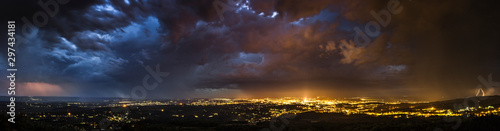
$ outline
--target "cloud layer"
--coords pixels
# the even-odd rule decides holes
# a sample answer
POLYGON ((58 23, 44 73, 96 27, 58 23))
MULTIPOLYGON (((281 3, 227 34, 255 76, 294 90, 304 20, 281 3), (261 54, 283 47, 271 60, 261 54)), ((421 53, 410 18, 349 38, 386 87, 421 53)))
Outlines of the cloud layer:
MULTIPOLYGON (((426 96, 431 98, 466 96, 473 94, 472 90, 480 83, 476 80, 477 75, 500 74, 499 47, 497 39, 499 15, 490 12, 499 12, 490 1, 391 1, 348 1, 326 0, 309 1, 295 0, 251 0, 232 3, 221 1, 227 9, 219 17, 218 6, 214 7, 214 0, 174 0, 170 1, 152 0, 130 0, 126 1, 71 1, 67 4, 60 5, 60 10, 56 16, 50 17, 47 25, 40 27, 35 37, 27 38, 25 42, 18 45, 19 82, 28 86, 32 83, 45 83, 63 88, 61 92, 79 96, 129 96, 133 87, 142 85, 144 76, 149 75, 144 67, 159 65, 161 70, 171 74, 155 89, 148 92, 147 97, 156 98, 213 97, 222 94, 227 97, 318 96, 349 96, 366 95, 373 96, 396 95, 426 96), (374 16, 369 12, 379 13, 393 6, 401 7, 401 13, 392 13, 386 26, 381 25, 378 19, 388 20, 387 16, 374 16), (355 28, 361 29, 370 39, 365 46, 355 42, 359 34, 355 28), (378 24, 380 33, 373 31, 378 29, 372 24, 378 24)), ((17 12, 2 18, 20 20, 22 16, 30 17, 41 9, 35 2, 9 1, 9 7, 2 8, 2 12, 10 11, 17 12)))

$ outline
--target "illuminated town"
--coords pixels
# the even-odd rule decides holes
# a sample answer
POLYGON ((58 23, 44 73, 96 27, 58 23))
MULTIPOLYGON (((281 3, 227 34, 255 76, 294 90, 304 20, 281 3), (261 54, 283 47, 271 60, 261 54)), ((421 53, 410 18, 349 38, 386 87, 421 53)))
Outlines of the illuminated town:
MULTIPOLYGON (((90 100, 92 102, 81 102, 82 99, 74 98, 59 98, 67 100, 67 102, 55 102, 57 97, 53 98, 37 97, 26 97, 23 105, 19 105, 23 111, 22 116, 32 121, 59 122, 67 123, 73 125, 78 129, 102 129, 105 122, 112 123, 120 126, 113 126, 105 125, 106 129, 116 128, 120 129, 125 127, 134 128, 136 123, 165 120, 180 121, 216 121, 241 125, 247 125, 251 126, 260 123, 267 123, 284 115, 296 116, 305 113, 328 114, 340 114, 344 116, 363 116, 379 117, 395 119, 401 119, 437 117, 467 117, 498 116, 500 111, 500 102, 494 103, 486 101, 489 105, 485 105, 481 103, 477 106, 469 106, 461 108, 445 108, 450 106, 439 102, 417 101, 412 101, 401 99, 388 101, 383 99, 379 99, 366 97, 360 97, 337 99, 330 99, 321 97, 307 98, 294 97, 272 98, 250 99, 230 99, 226 98, 196 99, 154 100, 138 101, 134 101, 118 98, 102 98, 90 100)), ((484 97, 495 101, 500 96, 484 97)))

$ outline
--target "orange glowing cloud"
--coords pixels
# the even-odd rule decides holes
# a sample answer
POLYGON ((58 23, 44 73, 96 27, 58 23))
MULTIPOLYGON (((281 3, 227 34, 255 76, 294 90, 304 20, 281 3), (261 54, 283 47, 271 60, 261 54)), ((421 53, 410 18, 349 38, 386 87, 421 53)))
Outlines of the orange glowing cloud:
POLYGON ((16 88, 16 95, 27 96, 67 96, 68 94, 61 86, 57 85, 50 84, 41 82, 25 82, 27 83, 22 83, 18 86, 16 88))

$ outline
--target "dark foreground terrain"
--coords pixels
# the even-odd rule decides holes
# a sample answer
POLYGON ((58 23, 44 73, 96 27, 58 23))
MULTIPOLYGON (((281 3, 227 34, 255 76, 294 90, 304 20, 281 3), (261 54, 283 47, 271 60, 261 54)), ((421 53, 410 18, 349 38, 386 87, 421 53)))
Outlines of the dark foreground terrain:
MULTIPOLYGON (((485 130, 496 131, 500 130, 499 122, 500 124, 500 116, 492 116, 474 117, 462 119, 460 123, 455 123, 447 122, 445 118, 441 117, 419 118, 397 119, 386 117, 376 117, 360 115, 353 115, 347 116, 340 114, 329 114, 306 113, 298 115, 292 119, 288 119, 286 123, 278 118, 274 123, 270 122, 264 122, 253 125, 242 123, 223 123, 215 121, 201 121, 179 120, 174 120, 158 121, 150 120, 134 123, 133 128, 131 123, 121 124, 113 123, 117 126, 121 126, 121 130, 247 130, 266 131, 283 130, 300 131, 309 130, 313 131, 318 130, 330 130, 363 131, 367 130, 374 131, 401 130, 413 131, 430 130, 457 130, 472 131, 485 130)), ((16 124, 11 124, 3 121, 0 126, 2 131, 19 130, 57 131, 74 130, 84 130, 77 125, 55 122, 34 121, 23 118, 19 118, 16 124)), ((3 120, 8 119, 3 114, 1 118, 3 120)))

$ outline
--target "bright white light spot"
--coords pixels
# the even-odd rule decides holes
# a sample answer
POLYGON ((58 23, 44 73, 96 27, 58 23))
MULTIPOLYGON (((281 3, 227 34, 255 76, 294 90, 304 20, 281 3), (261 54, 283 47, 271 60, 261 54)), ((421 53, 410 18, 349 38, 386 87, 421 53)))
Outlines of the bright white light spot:
POLYGON ((279 12, 273 12, 273 15, 270 17, 275 18, 276 15, 277 17, 278 13, 279 12))
POLYGON ((124 1, 127 5, 131 5, 130 4, 129 0, 124 0, 124 1))
POLYGON ((61 37, 61 39, 65 45, 69 47, 74 51, 77 49, 76 45, 70 42, 65 38, 61 37))
POLYGON ((97 5, 94 7, 96 11, 103 12, 108 12, 114 14, 116 14, 121 13, 112 6, 108 4, 104 4, 106 5, 97 5))
POLYGON ((97 37, 108 42, 112 40, 112 36, 111 36, 108 34, 103 34, 105 35, 99 34, 97 34, 97 37))
POLYGON ((244 9, 245 9, 252 12, 253 13, 255 13, 255 11, 253 11, 249 5, 249 1, 245 1, 244 3, 239 4, 239 3, 234 5, 237 7, 239 7, 236 11, 237 13, 244 9))
POLYGON ((291 22, 289 23, 296 25, 302 25, 300 24, 304 19, 305 18, 300 18, 299 20, 291 22))

